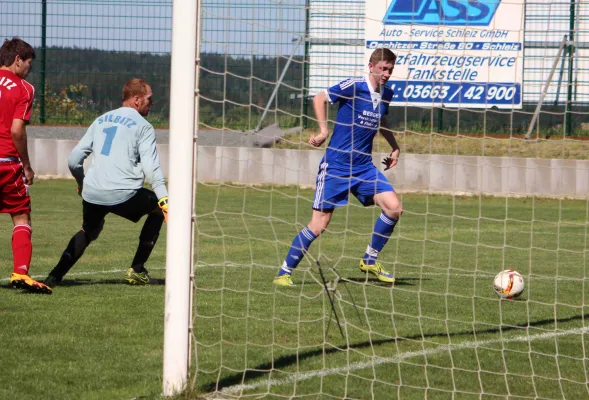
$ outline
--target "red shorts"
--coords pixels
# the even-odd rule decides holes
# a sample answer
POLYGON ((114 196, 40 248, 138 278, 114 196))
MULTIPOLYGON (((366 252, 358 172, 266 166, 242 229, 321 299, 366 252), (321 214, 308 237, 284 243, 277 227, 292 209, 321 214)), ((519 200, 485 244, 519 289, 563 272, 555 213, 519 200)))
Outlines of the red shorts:
POLYGON ((28 187, 24 182, 22 164, 14 162, 0 162, 0 213, 21 213, 28 214, 31 210, 31 205, 28 187))

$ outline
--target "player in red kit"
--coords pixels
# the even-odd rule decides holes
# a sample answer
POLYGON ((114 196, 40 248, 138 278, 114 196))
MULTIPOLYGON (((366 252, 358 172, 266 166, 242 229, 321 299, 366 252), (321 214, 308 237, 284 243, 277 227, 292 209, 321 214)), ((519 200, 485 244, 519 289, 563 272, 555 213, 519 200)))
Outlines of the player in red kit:
POLYGON ((26 126, 30 120, 35 88, 25 80, 31 69, 31 64, 36 55, 33 49, 27 42, 17 38, 5 41, 0 50, 0 213, 10 213, 14 226, 12 236, 12 244, 14 268, 10 278, 11 285, 16 288, 21 288, 36 293, 51 294, 51 289, 43 283, 33 280, 29 275, 29 270, 32 252, 30 211, 31 207, 28 185, 32 185, 35 175, 30 163, 27 145, 26 126))

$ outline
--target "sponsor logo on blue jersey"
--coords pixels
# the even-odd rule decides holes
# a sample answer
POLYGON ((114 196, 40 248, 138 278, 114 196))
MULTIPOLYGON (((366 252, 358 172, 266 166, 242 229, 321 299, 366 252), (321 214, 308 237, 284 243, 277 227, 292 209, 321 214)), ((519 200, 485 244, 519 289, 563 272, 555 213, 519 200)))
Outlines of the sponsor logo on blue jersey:
POLYGON ((401 24, 443 25, 458 26, 488 26, 493 18, 502 0, 393 0, 386 13, 383 19, 384 25, 401 24))

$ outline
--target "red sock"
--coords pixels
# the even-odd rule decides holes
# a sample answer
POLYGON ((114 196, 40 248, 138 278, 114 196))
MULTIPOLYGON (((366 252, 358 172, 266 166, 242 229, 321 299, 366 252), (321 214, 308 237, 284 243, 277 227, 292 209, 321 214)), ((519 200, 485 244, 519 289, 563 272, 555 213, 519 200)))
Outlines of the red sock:
POLYGON ((31 236, 32 230, 30 225, 16 225, 13 229, 12 240, 12 244, 14 267, 14 273, 27 275, 30 265, 32 253, 32 247, 31 236))

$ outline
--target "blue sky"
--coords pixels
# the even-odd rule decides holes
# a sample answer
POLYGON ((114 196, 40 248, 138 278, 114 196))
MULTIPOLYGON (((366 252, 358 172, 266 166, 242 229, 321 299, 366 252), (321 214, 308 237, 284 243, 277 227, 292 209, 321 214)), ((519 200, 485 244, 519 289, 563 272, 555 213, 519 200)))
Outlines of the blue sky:
MULTIPOLYGON (((111 0, 91 1, 79 1, 47 0, 47 46, 94 48, 111 50, 148 51, 156 53, 169 52, 170 48, 172 7, 171 0, 142 0, 141 5, 133 1, 115 1, 111 0)), ((0 0, 0 33, 2 37, 18 36, 26 40, 34 46, 39 46, 41 42, 41 0, 0 0)))
MULTIPOLYGON (((91 48, 110 50, 161 53, 169 53, 171 48, 172 0, 88 0, 84 1, 64 0, 47 0, 47 46, 91 48)), ((304 0, 275 1, 269 0, 209 0, 204 2, 203 13, 203 51, 227 53, 237 55, 257 54, 262 55, 289 55, 293 47, 293 39, 304 33, 304 0)), ((41 44, 41 0, 0 0, 0 38, 19 36, 36 47, 41 44)))

